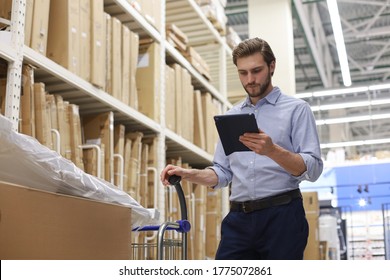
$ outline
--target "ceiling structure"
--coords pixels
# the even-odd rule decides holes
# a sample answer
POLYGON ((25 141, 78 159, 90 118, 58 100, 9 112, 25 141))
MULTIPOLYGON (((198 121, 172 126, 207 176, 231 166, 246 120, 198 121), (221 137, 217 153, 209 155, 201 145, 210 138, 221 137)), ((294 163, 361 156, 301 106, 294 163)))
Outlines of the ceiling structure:
MULTIPOLYGON (((344 87, 327 4, 327 0, 292 0, 292 9, 294 44, 296 93, 305 93, 296 95, 311 103, 316 117, 324 154, 341 142, 340 146, 351 145, 346 148, 348 157, 355 157, 369 154, 374 155, 384 155, 390 150, 390 129, 390 0, 337 0, 352 82, 349 88, 344 87), (340 94, 339 91, 320 93, 326 89, 346 89, 346 92, 340 94), (389 84, 381 89, 378 85, 389 84), (381 144, 374 143, 373 139, 381 144)), ((241 39, 248 39, 248 7, 247 0, 228 0, 225 10, 228 18, 228 24, 237 32, 241 39)))

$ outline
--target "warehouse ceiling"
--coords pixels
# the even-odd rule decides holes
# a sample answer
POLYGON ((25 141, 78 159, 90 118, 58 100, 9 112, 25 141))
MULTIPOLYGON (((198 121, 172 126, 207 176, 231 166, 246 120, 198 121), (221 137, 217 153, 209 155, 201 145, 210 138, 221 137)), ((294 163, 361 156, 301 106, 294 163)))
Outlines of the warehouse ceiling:
MULTIPOLYGON (((351 88, 389 83, 390 79, 390 0, 337 0, 346 48, 352 83, 351 88)), ((305 92, 314 92, 319 90, 344 88, 338 57, 326 0, 292 0, 292 9, 295 59, 296 92, 300 93, 305 92)), ((340 110, 320 110, 314 112, 318 123, 321 120, 341 118, 341 124, 335 125, 318 125, 321 143, 334 143, 386 139, 390 142, 390 106, 388 102, 390 98, 390 89, 370 90, 366 89, 361 92, 337 95, 326 95, 319 97, 310 96, 304 99, 313 106, 336 105, 351 103, 340 110), (370 102, 370 106, 357 106, 358 102, 370 102), (351 121, 342 120, 348 117, 357 118, 351 121), (373 102, 381 103, 376 106, 372 106, 373 102)), ((237 32, 241 39, 248 38, 248 9, 247 0, 227 0, 226 12, 229 25, 237 32)), ((360 157, 367 154, 376 155, 385 153, 389 157, 390 143, 372 144, 365 144, 353 145, 347 149, 347 157, 360 157)), ((331 148, 322 150, 325 154, 331 148)))
MULTIPOLYGON (((353 86, 360 84, 374 84, 390 81, 390 0, 337 0, 338 4, 353 86)), ((339 63, 326 0, 292 0, 292 5, 294 36, 296 87, 298 92, 321 88, 335 88, 343 86, 339 63), (327 66, 333 70, 327 75, 327 66), (309 44, 314 37, 313 45, 309 44)), ((248 25, 247 0, 228 0, 226 11, 228 18, 228 25, 233 27, 242 39, 248 38, 248 25)))

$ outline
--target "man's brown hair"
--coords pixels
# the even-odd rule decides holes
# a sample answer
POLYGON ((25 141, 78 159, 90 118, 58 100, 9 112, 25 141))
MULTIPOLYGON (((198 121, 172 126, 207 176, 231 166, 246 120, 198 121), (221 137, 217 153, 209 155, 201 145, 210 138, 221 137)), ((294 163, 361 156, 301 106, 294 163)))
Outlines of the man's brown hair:
POLYGON ((247 39, 239 43, 234 49, 232 53, 233 62, 237 67, 237 59, 240 58, 249 56, 254 54, 258 52, 264 57, 264 60, 270 68, 270 64, 274 61, 276 61, 276 59, 271 48, 268 43, 264 40, 257 37, 255 38, 247 39))

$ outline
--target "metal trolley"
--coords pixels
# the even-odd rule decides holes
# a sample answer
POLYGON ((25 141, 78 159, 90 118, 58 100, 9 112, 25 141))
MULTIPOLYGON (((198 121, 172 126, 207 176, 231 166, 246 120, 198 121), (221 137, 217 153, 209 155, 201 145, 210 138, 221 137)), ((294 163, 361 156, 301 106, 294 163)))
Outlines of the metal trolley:
POLYGON ((175 187, 179 200, 181 219, 175 222, 167 221, 160 225, 156 226, 146 226, 133 229, 133 231, 150 231, 157 232, 157 243, 132 243, 132 253, 134 259, 149 259, 153 254, 157 254, 157 260, 172 259, 180 259, 186 260, 188 256, 187 251, 188 244, 187 241, 187 233, 191 230, 191 225, 188 220, 187 207, 183 190, 180 183, 181 177, 175 175, 169 176, 169 183, 175 187), (167 230, 174 230, 181 234, 181 239, 165 239, 164 237, 167 230))

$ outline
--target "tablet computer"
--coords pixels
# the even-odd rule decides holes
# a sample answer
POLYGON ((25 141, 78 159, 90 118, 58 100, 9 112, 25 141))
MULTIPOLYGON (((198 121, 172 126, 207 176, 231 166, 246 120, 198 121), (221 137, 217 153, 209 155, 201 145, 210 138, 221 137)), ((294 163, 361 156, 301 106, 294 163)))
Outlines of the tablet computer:
POLYGON ((229 155, 234 152, 245 151, 250 151, 250 149, 248 148, 239 141, 240 136, 247 132, 257 133, 259 131, 256 120, 254 114, 249 113, 247 114, 218 115, 217 114, 214 118, 217 130, 223 146, 226 155, 229 155))

